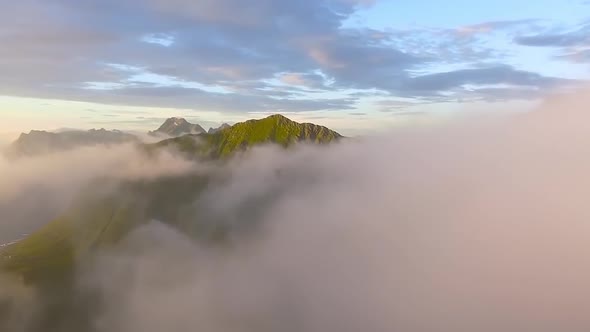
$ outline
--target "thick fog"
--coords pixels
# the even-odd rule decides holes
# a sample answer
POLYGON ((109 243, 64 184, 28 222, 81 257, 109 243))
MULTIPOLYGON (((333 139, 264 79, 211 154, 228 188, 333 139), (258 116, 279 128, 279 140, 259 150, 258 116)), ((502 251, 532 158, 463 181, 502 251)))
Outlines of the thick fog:
MULTIPOLYGON (((503 116, 477 115, 459 118, 450 124, 400 129, 383 136, 351 141, 323 148, 302 147, 292 151, 263 147, 227 165, 229 177, 211 186, 194 204, 207 207, 209 215, 223 215, 239 224, 244 202, 254 197, 267 197, 270 203, 259 216, 257 231, 222 249, 199 245, 178 232, 156 221, 133 232, 116 252, 104 254, 97 265, 84 268, 79 277, 79 288, 100 290, 106 305, 94 323, 99 332, 214 331, 355 331, 457 332, 586 331, 590 328, 590 208, 590 115, 586 112, 590 100, 582 94, 553 98, 536 111, 503 116)), ((2 179, 2 188, 17 188, 34 184, 34 175, 46 167, 33 162, 16 175, 2 179)), ((76 174, 87 165, 74 152, 67 173, 76 174)), ((67 179, 44 170, 46 177, 65 181, 50 187, 70 193, 67 179)), ((4 197, 15 199, 14 190, 0 191, 4 197)), ((153 170, 152 176, 181 168, 153 170)), ((122 175, 137 174, 133 166, 122 175)), ((149 168, 140 162, 139 169, 147 173, 149 168)))
POLYGON ((120 180, 153 179, 163 175, 173 175, 195 170, 195 165, 177 156, 172 152, 166 152, 150 157, 139 151, 133 144, 123 144, 110 147, 100 146, 79 148, 74 150, 37 156, 16 159, 6 158, 0 155, 0 243, 18 239, 53 219, 65 210, 82 190, 88 190, 87 186, 92 186, 94 181, 106 178, 120 180))

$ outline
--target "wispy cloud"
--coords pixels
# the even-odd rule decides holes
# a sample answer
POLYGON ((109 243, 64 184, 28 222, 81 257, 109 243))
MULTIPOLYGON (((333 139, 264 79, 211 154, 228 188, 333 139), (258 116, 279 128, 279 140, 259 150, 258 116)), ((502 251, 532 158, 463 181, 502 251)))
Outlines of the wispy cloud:
POLYGON ((590 45, 590 24, 587 24, 572 30, 557 32, 550 32, 533 35, 516 37, 515 42, 525 46, 544 47, 566 47, 579 46, 583 45, 586 46, 590 45))

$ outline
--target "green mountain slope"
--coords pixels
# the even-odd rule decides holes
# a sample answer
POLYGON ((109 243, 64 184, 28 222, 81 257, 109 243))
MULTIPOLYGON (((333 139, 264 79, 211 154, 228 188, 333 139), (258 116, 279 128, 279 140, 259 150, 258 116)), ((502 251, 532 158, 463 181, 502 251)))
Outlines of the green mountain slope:
MULTIPOLYGON (((219 241, 223 235, 223 230, 219 231, 212 225, 201 222, 199 210, 193 207, 194 201, 206 186, 208 178, 198 175, 185 175, 146 181, 137 181, 120 184, 107 184, 103 179, 90 186, 73 205, 59 217, 26 238, 0 250, 0 277, 9 277, 16 280, 13 287, 23 287, 34 290, 37 297, 36 310, 34 319, 35 325, 30 331, 91 331, 92 318, 88 316, 98 311, 94 309, 97 304, 92 294, 81 292, 76 286, 76 274, 80 267, 91 266, 98 252, 116 250, 118 243, 134 229, 150 222, 158 221, 180 230, 197 241, 219 241)), ((0 296, 0 330, 4 331, 3 324, 10 313, 10 299, 5 299, 0 296)))
POLYGON ((69 273, 79 260, 84 260, 87 255, 98 249, 113 246, 132 230, 138 226, 153 220, 166 222, 175 227, 183 227, 187 220, 194 221, 195 213, 187 209, 209 180, 202 176, 187 175, 187 176, 163 178, 152 181, 142 181, 117 184, 115 190, 107 187, 112 184, 97 182, 94 186, 87 189, 68 211, 39 230, 22 240, 0 250, 0 270, 18 274, 27 282, 35 283, 63 277, 69 273))
MULTIPOLYGON (((90 262, 94 256, 89 254, 96 252, 99 248, 114 244, 139 223, 141 210, 137 209, 136 202, 121 195, 110 196, 92 195, 83 199, 61 216, 28 237, 0 251, 0 272, 18 278, 13 287, 31 288, 36 296, 36 310, 31 320, 30 331, 90 331, 91 313, 95 312, 87 295, 79 293, 76 289, 76 272, 79 266, 90 262)), ((0 304, 0 331, 10 315, 12 301, 19 302, 19 298, 5 299, 4 311, 0 304)))
POLYGON ((291 120, 281 115, 274 115, 258 120, 250 120, 227 127, 212 133, 205 133, 197 135, 189 135, 167 140, 157 143, 155 147, 173 146, 183 152, 200 156, 217 158, 226 157, 236 152, 246 150, 257 145, 274 143, 286 147, 299 143, 322 144, 331 143, 344 137, 340 134, 323 126, 307 123, 299 123, 291 120))

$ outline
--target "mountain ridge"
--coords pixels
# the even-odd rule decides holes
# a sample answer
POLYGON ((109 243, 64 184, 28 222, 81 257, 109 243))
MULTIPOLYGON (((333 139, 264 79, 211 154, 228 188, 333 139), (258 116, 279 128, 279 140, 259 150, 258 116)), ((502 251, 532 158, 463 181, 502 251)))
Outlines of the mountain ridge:
POLYGON ((203 133, 195 135, 188 135, 164 140, 154 144, 151 148, 173 147, 182 152, 201 157, 214 158, 223 158, 228 157, 239 151, 245 151, 257 145, 268 144, 277 144, 284 147, 288 147, 298 143, 327 144, 345 138, 341 134, 326 127, 310 123, 298 123, 278 113, 261 119, 254 119, 241 122, 212 133, 203 133))
POLYGON ((21 133, 13 143, 9 145, 6 152, 8 156, 12 157, 38 155, 52 152, 68 150, 84 146, 109 145, 133 142, 137 142, 140 140, 134 135, 118 130, 107 130, 102 128, 100 129, 91 129, 86 131, 80 130, 70 130, 57 132, 53 132, 41 130, 32 130, 27 133, 21 133))

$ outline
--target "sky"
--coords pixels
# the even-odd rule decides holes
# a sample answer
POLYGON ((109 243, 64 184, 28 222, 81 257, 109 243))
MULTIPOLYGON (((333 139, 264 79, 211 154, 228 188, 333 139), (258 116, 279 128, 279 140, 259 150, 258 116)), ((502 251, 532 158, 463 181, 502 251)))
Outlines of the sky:
POLYGON ((395 1, 391 0, 113 0, 22 0, 2 3, 0 34, 0 139, 29 129, 94 128, 141 130, 155 129, 166 117, 181 116, 206 127, 279 113, 296 120, 327 125, 347 135, 353 135, 440 118, 452 113, 488 110, 500 112, 530 108, 549 93, 574 90, 590 79, 590 0, 498 0, 494 1, 434 0, 395 1))

